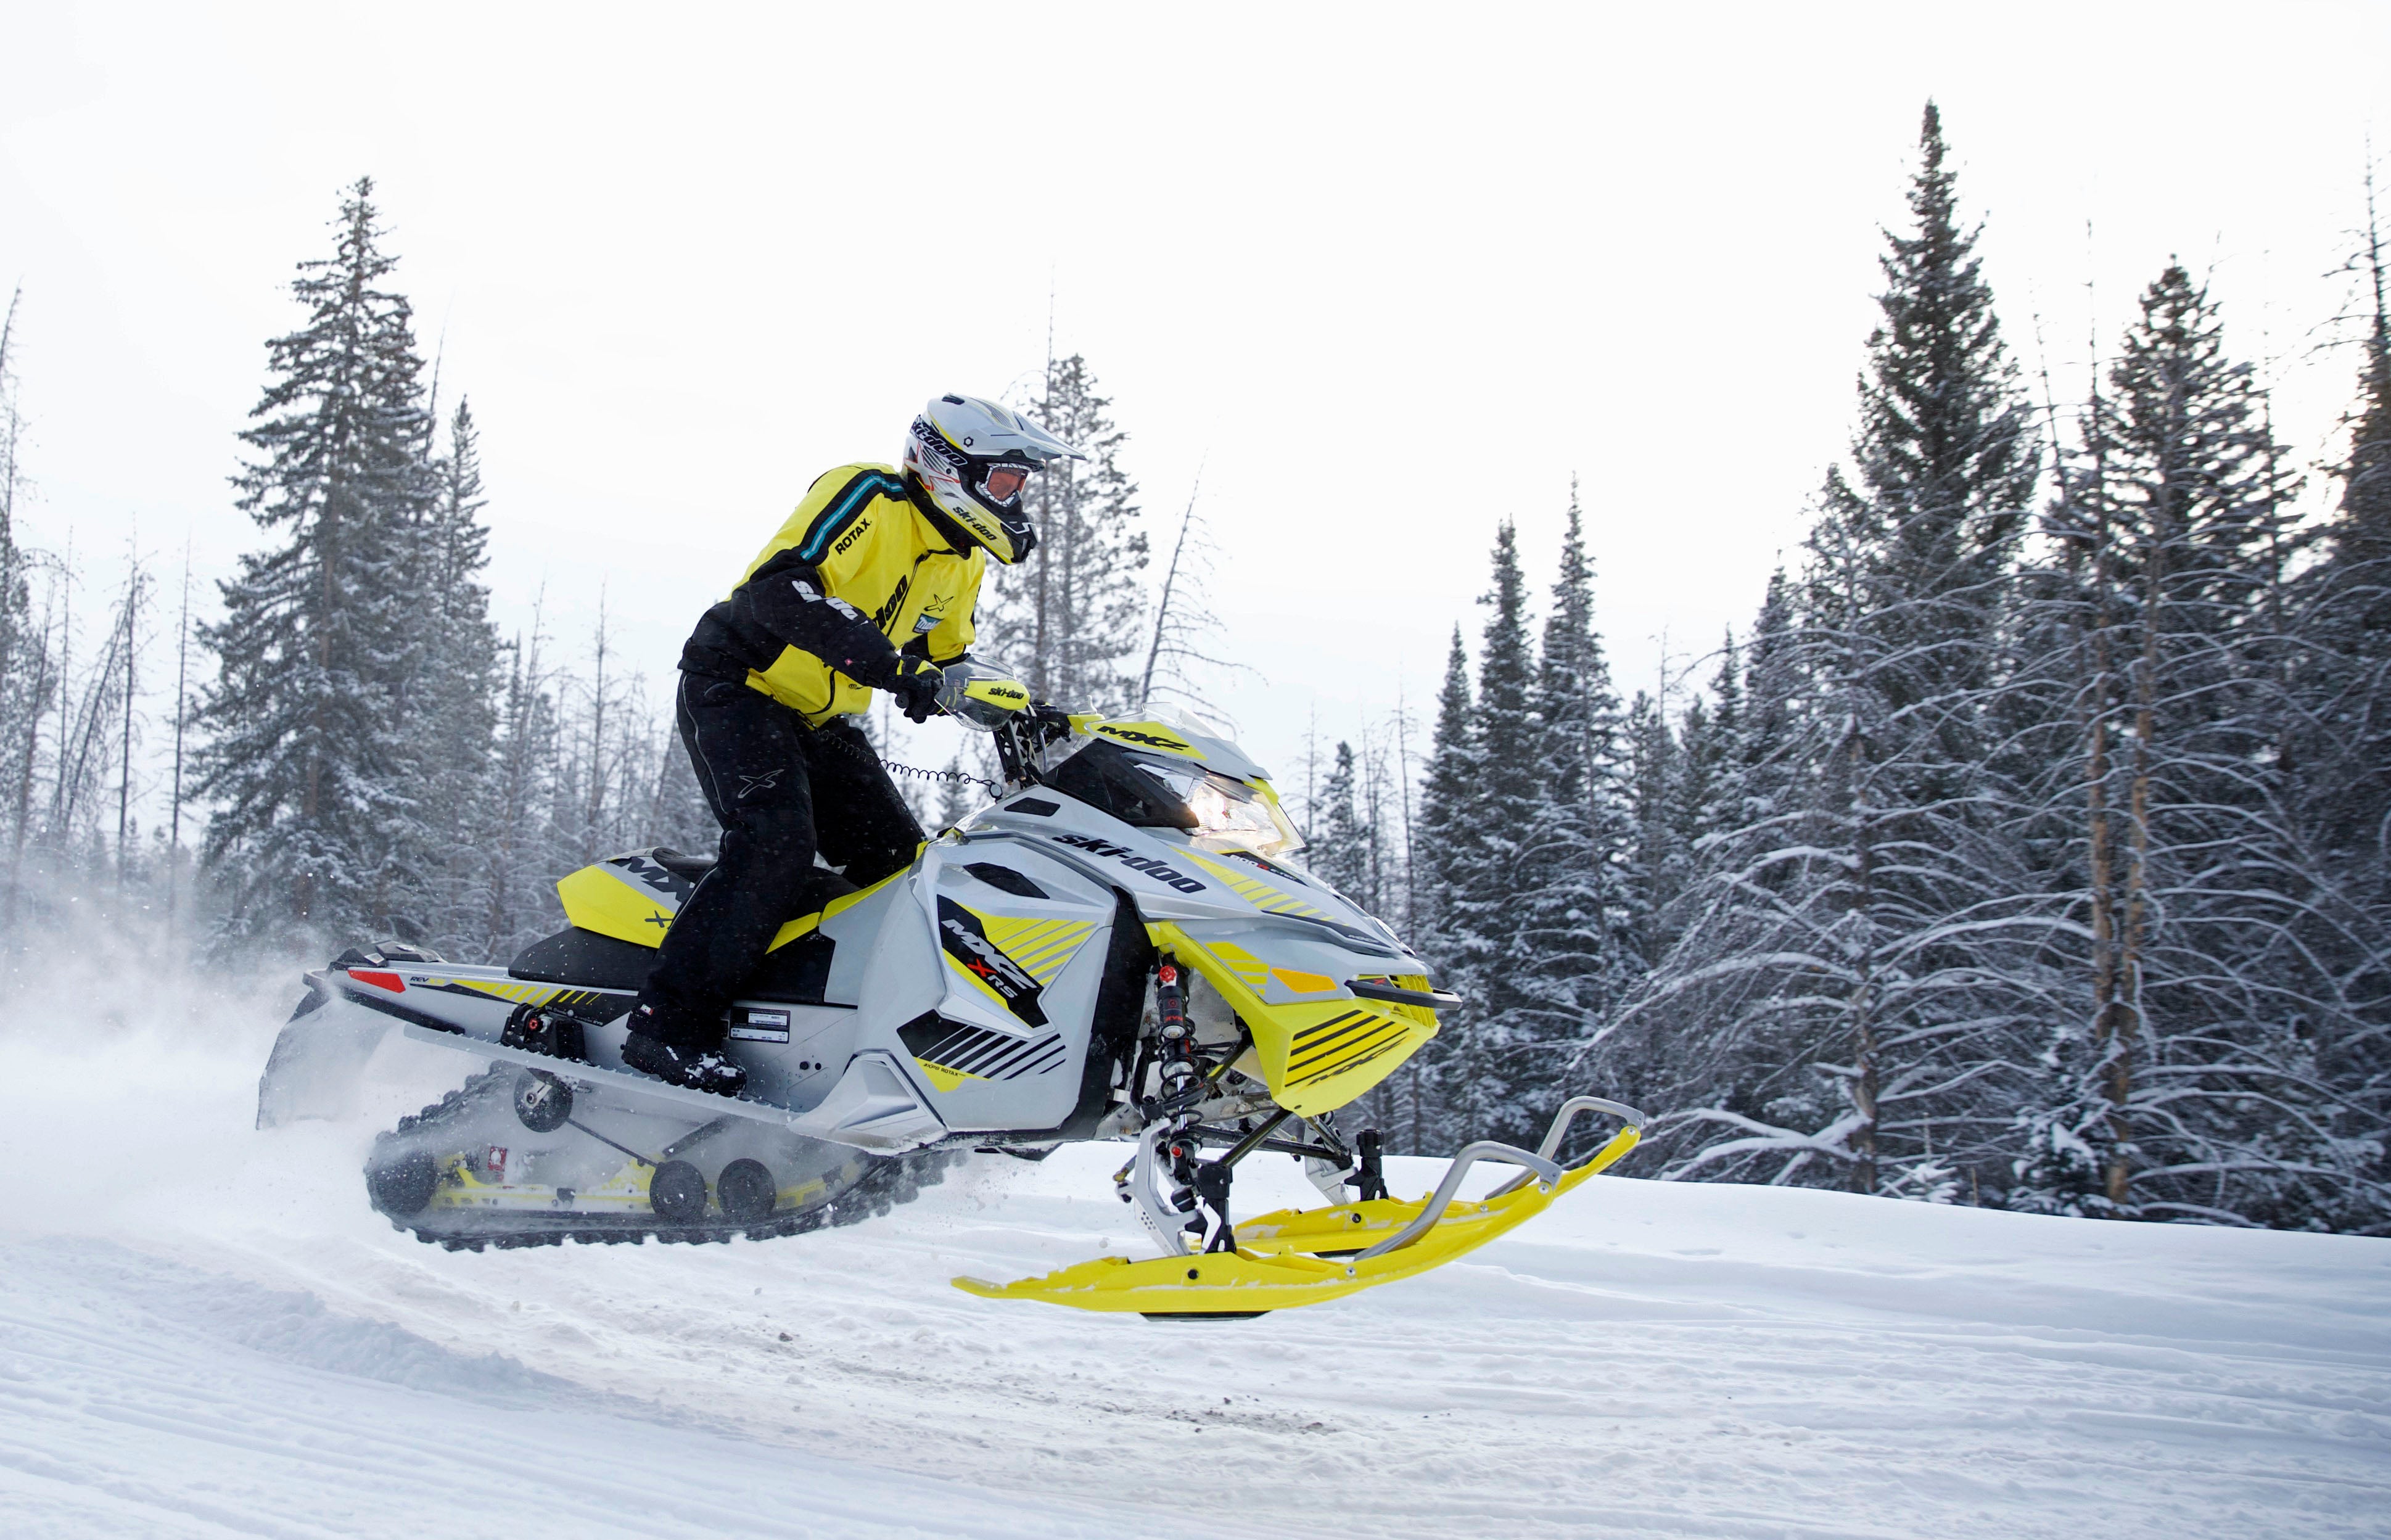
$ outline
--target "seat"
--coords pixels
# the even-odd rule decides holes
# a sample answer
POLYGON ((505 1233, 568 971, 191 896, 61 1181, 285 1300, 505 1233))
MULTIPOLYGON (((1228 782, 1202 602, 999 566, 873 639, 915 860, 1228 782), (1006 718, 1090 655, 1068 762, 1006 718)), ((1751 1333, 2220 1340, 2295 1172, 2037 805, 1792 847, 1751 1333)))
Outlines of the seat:
MULTIPOLYGON (((794 918, 819 912, 834 899, 858 890, 858 885, 827 867, 817 864, 808 871, 795 902, 794 918)), ((702 880, 717 863, 714 855, 691 855, 669 847, 658 846, 645 852, 650 859, 671 874, 694 883, 702 880)))
POLYGON ((715 855, 691 855, 669 847, 658 846, 648 851, 649 857, 670 873, 694 882, 702 879, 717 862, 715 855))
MULTIPOLYGON (((575 985, 601 990, 636 992, 642 988, 659 955, 653 942, 644 944, 570 927, 526 948, 509 966, 511 977, 528 981, 575 985)), ((818 932, 791 940, 769 952, 740 992, 747 997, 822 1003, 834 944, 818 932)), ((836 898, 858 891, 858 885, 819 864, 808 872, 794 903, 794 920, 819 914, 836 898)), ((714 868, 715 858, 689 855, 667 847, 655 847, 643 854, 676 875, 695 883, 714 868)))

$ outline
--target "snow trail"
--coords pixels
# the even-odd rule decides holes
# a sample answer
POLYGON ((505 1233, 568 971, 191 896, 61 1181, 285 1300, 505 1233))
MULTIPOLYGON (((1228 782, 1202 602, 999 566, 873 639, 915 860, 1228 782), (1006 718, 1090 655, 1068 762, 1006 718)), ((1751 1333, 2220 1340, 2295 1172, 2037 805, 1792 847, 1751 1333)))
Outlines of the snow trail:
MULTIPOLYGON (((366 1207, 358 1170, 373 1131, 462 1079, 469 1060, 398 1042, 355 1118, 259 1134, 249 1129, 256 1074, 292 989, 283 978, 181 1014, 172 996, 122 976, 62 981, 0 1038, 0 1153, 18 1178, 0 1192, 0 1532, 14 1534, 296 1534, 1216 1535, 1322 1525, 1357 1535, 1615 1536, 2385 1536, 2391 1523, 2391 1241, 2039 1219, 1791 1190, 1599 1179, 1520 1234, 1417 1282, 1246 1324, 1168 1325, 974 1300, 946 1286, 955 1273, 1009 1278, 1136 1245, 1135 1227, 1105 1185, 1117 1149, 1066 1149, 1041 1165, 984 1158, 885 1220, 769 1243, 445 1253, 395 1232, 366 1207), (125 998, 122 1023, 48 1031, 95 991, 125 998)), ((1258 1158, 1239 1182, 1239 1209, 1315 1201, 1288 1161, 1258 1158)), ((1397 1190, 1424 1190, 1436 1164, 1395 1161, 1397 1190)))

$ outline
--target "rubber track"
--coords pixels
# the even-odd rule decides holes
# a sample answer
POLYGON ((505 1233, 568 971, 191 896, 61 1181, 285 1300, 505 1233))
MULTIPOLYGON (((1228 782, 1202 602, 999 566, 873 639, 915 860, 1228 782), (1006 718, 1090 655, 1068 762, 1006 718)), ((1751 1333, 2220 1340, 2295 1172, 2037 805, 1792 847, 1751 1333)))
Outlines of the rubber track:
MULTIPOLYGON (((941 1181, 947 1169, 963 1158, 961 1151, 927 1150, 894 1157, 865 1157, 865 1171, 856 1183, 826 1202, 803 1210, 777 1213, 759 1223, 680 1224, 614 1222, 577 1228, 568 1223, 507 1234, 482 1228, 459 1232, 386 1214, 394 1228, 449 1250, 507 1249, 575 1242, 586 1244, 640 1244, 652 1237, 664 1244, 726 1243, 735 1238, 766 1239, 856 1223, 885 1214, 941 1181)), ((437 1103, 401 1119, 395 1128, 376 1137, 375 1157, 379 1158, 386 1143, 422 1125, 450 1122, 472 1109, 485 1095, 511 1094, 513 1067, 497 1067, 471 1078, 437 1103)))

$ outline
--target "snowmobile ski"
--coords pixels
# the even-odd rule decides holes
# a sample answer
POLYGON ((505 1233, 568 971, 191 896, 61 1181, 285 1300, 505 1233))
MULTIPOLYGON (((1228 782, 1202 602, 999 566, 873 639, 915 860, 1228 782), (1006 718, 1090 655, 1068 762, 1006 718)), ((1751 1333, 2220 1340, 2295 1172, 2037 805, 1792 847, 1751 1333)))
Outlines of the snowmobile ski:
POLYGON ((1333 1299, 1438 1268, 1533 1218, 1562 1196, 1622 1158, 1641 1137, 1642 1114, 1622 1104, 1583 1096, 1564 1104, 1537 1154, 1492 1142, 1474 1143, 1457 1153, 1436 1190, 1415 1202, 1382 1197, 1306 1210, 1279 1210, 1237 1223, 1234 1250, 1136 1260, 1108 1255, 1039 1277, 1001 1285, 965 1276, 952 1280, 955 1287, 982 1298, 1029 1300, 1095 1312, 1133 1312, 1154 1318, 1203 1317, 1239 1318, 1333 1299), (1579 1112, 1601 1110, 1623 1124, 1603 1146, 1577 1166, 1563 1171, 1551 1160, 1579 1112), (1520 1165, 1522 1173, 1480 1201, 1454 1201, 1463 1175, 1481 1159, 1520 1165))

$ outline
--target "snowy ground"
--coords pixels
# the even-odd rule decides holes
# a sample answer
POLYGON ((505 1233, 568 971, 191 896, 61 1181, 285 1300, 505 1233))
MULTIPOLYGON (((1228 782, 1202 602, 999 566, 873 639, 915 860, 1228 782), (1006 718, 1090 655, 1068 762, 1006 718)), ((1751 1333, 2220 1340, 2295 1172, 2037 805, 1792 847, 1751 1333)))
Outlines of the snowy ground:
MULTIPOLYGON (((1108 1149, 1066 1151, 1041 1166, 984 1161, 886 1219, 809 1237, 712 1248, 547 1249, 450 1255, 394 1232, 366 1208, 357 1166, 372 1130, 460 1076, 433 1049, 389 1058, 384 1100, 353 1122, 250 1132, 256 1069, 276 1012, 214 1006, 171 1037, 162 1003, 122 1008, 133 1024, 29 1010, 20 997, 0 1036, 0 1535, 1800 1536, 2391 1535, 2391 1241, 2118 1226, 1851 1199, 1835 1194, 1601 1179, 1515 1238, 1415 1283, 1250 1323, 1170 1326, 976 1300, 947 1286, 954 1273, 1012 1277, 1133 1245, 1134 1226, 1107 1192, 1108 1149)), ((1275 1190, 1241 1182, 1241 1201, 1301 1200, 1290 1162, 1258 1162, 1275 1190)), ((1406 1166, 1397 1188, 1425 1188, 1427 1163, 1406 1166)))

